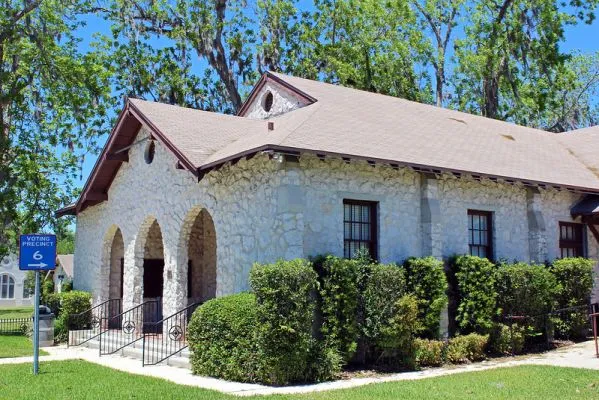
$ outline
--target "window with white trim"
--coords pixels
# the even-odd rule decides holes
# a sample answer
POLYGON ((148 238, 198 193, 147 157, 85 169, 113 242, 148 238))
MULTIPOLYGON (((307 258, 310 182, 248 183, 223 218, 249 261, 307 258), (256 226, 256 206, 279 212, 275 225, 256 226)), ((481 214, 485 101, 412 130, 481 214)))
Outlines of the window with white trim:
POLYGON ((14 299, 14 292, 15 284, 14 280, 11 275, 6 274, 2 274, 0 277, 0 299, 14 299))

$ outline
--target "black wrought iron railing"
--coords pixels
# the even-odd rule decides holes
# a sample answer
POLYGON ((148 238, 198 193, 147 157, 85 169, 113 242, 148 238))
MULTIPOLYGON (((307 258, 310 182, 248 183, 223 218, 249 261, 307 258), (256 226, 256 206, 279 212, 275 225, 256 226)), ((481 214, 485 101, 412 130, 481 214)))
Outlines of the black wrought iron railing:
POLYGON ((512 353, 514 353, 514 340, 515 331, 519 329, 522 332, 526 332, 526 337, 527 347, 551 348, 554 343, 561 341, 578 341, 587 339, 593 336, 593 331, 592 320, 589 315, 599 311, 599 303, 595 303, 588 305, 583 305, 575 306, 554 310, 548 313, 536 315, 507 315, 502 319, 509 327, 512 338, 512 353))
POLYGON ((100 355, 112 354, 142 339, 145 333, 158 328, 156 322, 161 319, 162 302, 160 298, 146 301, 117 315, 113 316, 109 318, 105 327, 103 327, 99 336, 100 346, 100 355))
POLYGON ((28 317, 25 318, 0 319, 0 334, 19 335, 26 335, 30 329, 32 325, 33 321, 33 317, 28 317))
POLYGON ((187 327, 193 313, 201 303, 195 303, 155 323, 143 336, 143 366, 150 365, 155 365, 175 355, 188 347, 187 336, 187 327))
POLYGON ((87 342, 99 336, 102 331, 102 328, 108 324, 108 320, 113 316, 118 315, 122 312, 122 303, 121 299, 109 299, 81 313, 69 315, 67 319, 68 338, 67 342, 68 346, 77 346, 87 342))

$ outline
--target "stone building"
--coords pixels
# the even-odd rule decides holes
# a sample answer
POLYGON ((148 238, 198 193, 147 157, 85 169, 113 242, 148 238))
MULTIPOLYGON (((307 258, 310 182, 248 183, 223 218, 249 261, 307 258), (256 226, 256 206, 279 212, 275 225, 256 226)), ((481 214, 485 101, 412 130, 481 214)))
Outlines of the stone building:
POLYGON ((96 302, 122 296, 125 308, 141 303, 143 299, 161 297, 165 315, 185 307, 189 303, 248 289, 248 274, 253 263, 312 256, 325 253, 351 257, 357 249, 366 248, 381 262, 400 262, 410 256, 433 256, 441 258, 467 253, 499 259, 545 262, 560 257, 582 255, 597 258, 599 250, 595 216, 599 210, 599 159, 590 151, 599 147, 599 127, 566 134, 556 134, 395 98, 268 72, 262 77, 236 117, 132 99, 128 101, 78 200, 57 213, 77 215, 74 288, 92 291, 96 302))
POLYGON ((19 269, 18 258, 16 254, 9 254, 0 259, 0 308, 7 307, 32 306, 33 302, 32 296, 25 284, 27 276, 27 271, 22 271, 19 269))

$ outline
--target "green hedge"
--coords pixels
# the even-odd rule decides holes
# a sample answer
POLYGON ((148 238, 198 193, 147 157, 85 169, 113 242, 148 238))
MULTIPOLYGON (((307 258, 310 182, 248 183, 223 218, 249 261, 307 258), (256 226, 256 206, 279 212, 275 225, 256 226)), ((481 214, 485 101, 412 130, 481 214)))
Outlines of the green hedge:
POLYGON ((256 329, 258 322, 256 300, 254 294, 244 293, 209 300, 195 311, 189 324, 187 334, 191 352, 190 360, 193 373, 196 374, 243 382, 257 382, 260 378, 260 362, 256 339, 256 329))
POLYGON ((330 256, 325 258, 317 261, 317 269, 320 273, 320 309, 322 320, 321 331, 326 347, 336 348, 346 363, 350 360, 355 352, 359 336, 358 309, 360 302, 359 282, 362 274, 361 265, 356 261, 330 256))
POLYGON ((380 336, 381 332, 388 323, 390 319, 394 317, 398 300, 403 297, 406 292, 405 274, 403 269, 394 264, 382 265, 384 264, 374 264, 369 266, 365 278, 365 285, 362 296, 363 298, 363 314, 361 324, 361 331, 363 336, 372 343, 376 342, 380 336))
POLYGON ((250 273, 250 284, 256 296, 257 306, 258 330, 257 338, 262 362, 262 382, 278 385, 309 380, 308 374, 310 353, 312 345, 312 328, 315 308, 313 295, 317 287, 317 275, 308 260, 298 259, 289 261, 279 261, 273 264, 255 264, 250 273))
POLYGON ((442 311, 447 305, 448 299, 446 294, 448 286, 443 262, 433 257, 428 257, 424 258, 409 258, 404 264, 406 272, 406 281, 407 291, 416 297, 418 304, 419 318, 423 324, 423 331, 421 335, 427 338, 434 339, 438 339, 440 330, 440 315, 442 311))
POLYGON ((55 342, 63 342, 68 340, 68 328, 69 330, 68 322, 71 315, 83 313, 91 308, 92 302, 91 294, 83 291, 71 291, 59 294, 60 302, 60 307, 58 312, 59 316, 55 321, 54 338, 55 342))
POLYGON ((531 265, 523 263, 516 263, 514 264, 501 264, 497 266, 495 277, 495 290, 497 294, 497 304, 499 315, 534 316, 550 312, 556 304, 555 299, 560 292, 560 288, 555 277, 545 265, 531 265))
POLYGON ((474 332, 484 334, 489 333, 493 326, 493 318, 496 312, 495 271, 495 266, 488 259, 471 256, 458 256, 451 261, 451 274, 455 275, 455 291, 458 299, 455 319, 460 333, 465 334, 474 332))
MULTIPOLYGON (((593 269, 595 261, 583 258, 567 258, 554 261, 551 270, 561 288, 559 295, 557 297, 557 308, 564 308, 589 305, 593 286, 593 269)), ((586 336, 586 329, 588 318, 588 312, 585 308, 570 312, 562 313, 554 319, 555 325, 555 333, 557 337, 581 339, 586 336)))

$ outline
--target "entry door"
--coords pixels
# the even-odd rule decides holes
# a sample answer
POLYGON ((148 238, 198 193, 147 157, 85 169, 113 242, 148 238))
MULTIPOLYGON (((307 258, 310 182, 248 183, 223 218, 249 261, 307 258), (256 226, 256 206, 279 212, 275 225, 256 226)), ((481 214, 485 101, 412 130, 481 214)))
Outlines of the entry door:
POLYGON ((146 305, 144 311, 144 330, 154 323, 162 319, 162 306, 163 286, 164 260, 162 259, 144 259, 143 290, 143 295, 144 301, 157 300, 157 302, 146 305))

